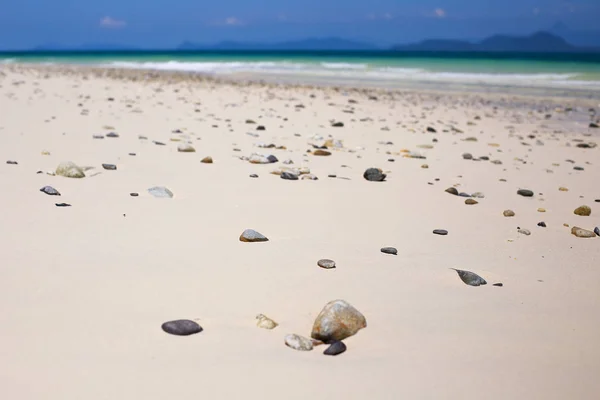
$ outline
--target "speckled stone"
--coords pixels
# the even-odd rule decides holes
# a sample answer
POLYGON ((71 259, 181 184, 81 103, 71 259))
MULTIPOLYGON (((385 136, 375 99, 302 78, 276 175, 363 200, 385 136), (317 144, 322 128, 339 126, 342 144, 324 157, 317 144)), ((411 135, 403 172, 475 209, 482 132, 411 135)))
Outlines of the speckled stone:
POLYGON ((326 304, 323 309, 317 317, 314 323, 311 335, 312 338, 328 343, 342 340, 355 334, 361 329, 365 328, 367 324, 365 317, 354 307, 344 300, 335 300, 326 304))
POLYGON ((381 169, 377 168, 369 168, 364 172, 363 176, 366 180, 376 182, 380 182, 385 180, 386 176, 387 175, 383 173, 381 169))
POLYGON ((513 217, 515 216, 515 212, 509 209, 504 211, 503 210, 503 215, 506 217, 513 217))
POLYGON ((466 284, 472 286, 476 286, 485 285, 488 283, 483 278, 473 272, 451 268, 451 269, 456 271, 461 280, 466 284))
POLYGON ((591 208, 588 206, 584 205, 579 207, 574 210, 574 214, 581 216, 590 216, 591 214, 591 208))
POLYGON ((40 191, 48 195, 61 196, 61 195, 58 190, 57 190, 51 186, 45 186, 41 188, 40 191))
POLYGON ((300 351, 311 351, 313 348, 313 344, 311 340, 302 336, 295 334, 290 334, 285 336, 284 341, 285 345, 293 349, 300 351))
POLYGON ((585 229, 574 226, 575 227, 572 227, 571 233, 577 237, 582 238, 592 238, 596 237, 596 233, 593 232, 585 229))
POLYGON ((318 266, 325 269, 331 269, 336 267, 336 265, 335 261, 328 259, 320 259, 317 263, 318 266))
POLYGON ((243 242, 265 242, 269 240, 268 238, 256 231, 251 229, 247 229, 240 235, 239 240, 243 242))
POLYGON ((183 319, 179 320, 170 321, 163 323, 161 327, 163 331, 170 334, 180 336, 187 336, 201 332, 202 332, 202 328, 199 324, 195 322, 190 320, 183 319))
POLYGON ((262 314, 260 314, 256 316, 257 322, 257 327, 264 329, 272 330, 278 326, 278 323, 277 323, 273 320, 262 314))

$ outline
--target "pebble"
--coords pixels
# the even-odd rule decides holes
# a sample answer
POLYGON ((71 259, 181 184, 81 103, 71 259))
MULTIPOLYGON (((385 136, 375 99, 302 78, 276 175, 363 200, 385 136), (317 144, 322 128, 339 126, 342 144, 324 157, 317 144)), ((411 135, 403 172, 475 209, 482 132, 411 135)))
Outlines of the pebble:
POLYGON ((471 193, 471 197, 476 198, 485 198, 485 195, 481 192, 476 192, 472 194, 471 193))
POLYGON ((444 191, 453 195, 457 195, 459 194, 457 189, 454 187, 450 187, 448 188, 444 191))
POLYGON ((519 189, 517 192, 517 194, 525 197, 531 197, 534 195, 533 191, 526 189, 519 189))
POLYGON ((210 164, 214 163, 213 162, 213 160, 211 156, 206 156, 208 157, 204 157, 201 161, 201 163, 210 164))
POLYGON ((460 192, 458 195, 458 196, 468 198, 472 197, 471 196, 470 194, 464 192, 460 192))
POLYGON ((54 204, 58 207, 70 207, 71 205, 72 204, 64 203, 56 203, 54 204))
POLYGON ((336 265, 335 261, 328 259, 320 259, 317 263, 318 266, 325 269, 331 269, 336 267, 336 265))
POLYGON ((163 323, 161 327, 164 332, 174 335, 182 336, 186 336, 198 333, 203 331, 203 328, 199 324, 194 321, 190 320, 183 319, 179 320, 170 321, 163 323))
POLYGON ((475 200, 470 198, 465 200, 465 204, 470 205, 475 205, 479 203, 475 200))
POLYGON ((499 287, 503 287, 503 283, 494 283, 493 286, 499 287))
POLYGON ((289 172, 285 171, 287 172, 283 172, 280 174, 280 178, 286 180, 297 180, 300 178, 296 174, 289 172))
POLYGON ((140 195, 138 194, 139 193, 134 192, 130 193, 130 196, 133 197, 137 197, 140 195))
POLYGON ((347 349, 346 345, 341 341, 335 341, 325 350, 323 354, 326 355, 335 356, 345 352, 347 349))
POLYGON ((314 150, 313 155, 318 156, 330 156, 331 154, 331 152, 324 150, 319 149, 315 151, 314 150))
POLYGON ((594 232, 597 236, 600 236, 600 229, 599 227, 595 227, 594 232))
POLYGON ((582 238, 589 238, 596 237, 596 233, 576 226, 575 226, 573 227, 572 228, 571 233, 576 236, 582 238))
POLYGON ((102 166, 105 170, 117 170, 117 166, 113 164, 107 164, 103 163, 102 166))
POLYGON ((14 165, 18 165, 18 162, 13 160, 9 160, 5 162, 7 163, 5 164, 14 165))
POLYGON ((196 151, 194 147, 190 144, 186 143, 180 143, 177 148, 178 152, 182 152, 189 153, 194 152, 196 151))
POLYGON ((103 139, 105 138, 104 135, 93 135, 93 137, 92 135, 93 139, 103 139))
POLYGON ((268 238, 256 231, 251 229, 247 229, 240 235, 239 240, 243 242, 265 242, 269 240, 268 238))
POLYGON ((398 252, 396 248, 392 247, 384 247, 379 251, 386 254, 397 255, 398 252))
POLYGON ((343 122, 335 122, 330 126, 335 127, 342 127, 344 126, 343 122))
POLYGON ((265 126, 261 125, 258 125, 256 129, 258 131, 264 131, 266 130, 265 126))
POLYGON ((431 133, 435 133, 437 132, 435 128, 431 127, 428 126, 426 129, 427 132, 431 133))
POLYGON ((568 191, 568 188, 564 187, 559 187, 559 191, 563 191, 564 192, 568 191))
POLYGON ((589 206, 583 205, 574 210, 574 214, 581 216, 589 216, 591 213, 591 209, 589 206))
POLYGON ((257 327, 265 329, 271 330, 278 326, 278 323, 262 314, 258 314, 256 317, 257 321, 257 327))
POLYGON ((61 162, 54 172, 58 175, 70 178, 82 178, 86 176, 82 168, 78 166, 72 162, 61 162))
POLYGON ((311 340, 302 336, 295 334, 290 334, 285 336, 284 341, 287 346, 293 349, 301 351, 311 351, 313 348, 313 344, 311 340))
POLYGON ((447 235, 449 231, 441 229, 436 229, 432 231, 434 232, 433 233, 437 235, 447 235))
POLYGON ((468 160, 472 160, 473 158, 472 154, 470 153, 463 153, 462 156, 463 159, 468 160))
POLYGON ((572 169, 579 171, 583 171, 584 169, 585 168, 578 166, 576 166, 572 169))
POLYGON ((538 223, 537 226, 541 227, 545 227, 543 228, 547 227, 546 223, 542 221, 538 223))
POLYGON ((537 211, 541 213, 545 213, 546 211, 546 209, 544 208, 538 208, 537 211))
POLYGON ((364 172, 363 176, 366 180, 371 181, 377 182, 384 181, 387 175, 383 173, 381 169, 377 168, 369 168, 364 172))
POLYGON ((154 144, 160 146, 165 146, 166 144, 162 142, 158 141, 153 141, 154 144))
POLYGON ((111 132, 107 134, 106 137, 113 138, 118 138, 119 136, 118 134, 114 132, 111 132))
POLYGON ((41 188, 40 191, 48 195, 50 195, 61 196, 61 195, 58 190, 57 190, 51 186, 45 186, 41 188))
POLYGON ((504 211, 503 214, 506 217, 511 217, 515 216, 515 212, 509 209, 508 209, 504 211))
POLYGON ((260 177, 256 174, 250 174, 249 177, 253 178, 257 178, 260 177))
POLYGON ((531 231, 527 229, 518 229, 518 233, 520 233, 527 236, 531 235, 531 231))
POLYGON ((344 300, 335 300, 326 304, 315 320, 311 334, 312 338, 328 343, 332 343, 335 341, 340 341, 346 338, 354 335, 361 329, 365 328, 367 324, 365 317, 354 307, 344 300))
POLYGON ((153 197, 160 198, 171 198, 175 195, 169 189, 165 187, 160 186, 158 187, 153 187, 148 189, 148 191, 153 197))
POLYGON ((462 281, 466 284, 472 286, 476 286, 485 285, 488 283, 483 278, 473 272, 451 268, 451 269, 455 270, 462 281))

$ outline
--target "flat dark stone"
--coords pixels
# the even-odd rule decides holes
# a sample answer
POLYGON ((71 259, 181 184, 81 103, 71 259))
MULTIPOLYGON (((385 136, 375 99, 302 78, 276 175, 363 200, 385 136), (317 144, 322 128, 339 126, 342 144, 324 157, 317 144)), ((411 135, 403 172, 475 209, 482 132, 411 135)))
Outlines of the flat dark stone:
POLYGON ((105 170, 116 170, 117 168, 117 166, 113 164, 107 164, 103 163, 102 166, 105 170))
POLYGON ((48 195, 53 195, 58 196, 62 195, 56 189, 50 186, 45 186, 41 188, 40 191, 48 195))
POLYGON ((156 145, 162 146, 165 146, 165 143, 158 141, 154 141, 152 142, 156 145))
POLYGON ((380 169, 376 168, 369 168, 364 172, 363 176, 365 179, 369 181, 380 182, 385 180, 386 176, 380 169))
POLYGON ((503 283, 494 283, 493 286, 499 287, 503 287, 503 283))
POLYGON ((534 194, 534 192, 530 190, 526 189, 519 189, 517 192, 517 194, 525 197, 532 197, 534 194))
POLYGON ((398 252, 396 248, 390 247, 384 247, 379 251, 386 254, 397 255, 398 252))
POLYGON ((391 158, 391 159, 386 160, 389 162, 395 162, 395 159, 391 158))
POLYGON ((336 267, 336 265, 335 261, 328 259, 320 259, 317 263, 318 266, 325 269, 331 269, 336 267))
POLYGON ((136 156, 136 153, 129 153, 129 156, 136 156))
POLYGON ((344 126, 343 122, 336 122, 331 125, 333 127, 342 127, 344 126))
POLYGON ((293 174, 293 173, 288 172, 284 172, 280 174, 281 179, 288 180, 299 180, 298 175, 293 174))
POLYGON ((161 327, 164 332, 171 334, 181 336, 186 336, 202 332, 202 327, 194 321, 182 319, 183 320, 178 320, 170 321, 163 323, 161 327))
POLYGON ((326 350, 325 350, 323 354, 333 356, 335 356, 345 352, 347 349, 346 345, 341 341, 337 341, 332 343, 331 344, 326 350))
POLYGON ((594 232, 597 236, 600 236, 600 229, 599 227, 595 227, 594 232))
POLYGON ((462 281, 466 284, 472 286, 476 286, 485 285, 488 283, 483 278, 473 272, 451 268, 452 269, 456 271, 462 281))
POLYGON ((67 203, 56 203, 54 204, 58 207, 70 207, 71 205, 67 203))
POLYGON ((273 155, 269 155, 267 158, 270 163, 274 163, 278 162, 278 161, 277 157, 273 155))
POLYGON ((483 156, 479 157, 480 160, 489 161, 489 157, 487 156, 483 156))
POLYGON ((434 232, 433 233, 437 235, 447 235, 449 231, 441 229, 436 229, 432 231, 434 232))
POLYGON ((18 162, 17 161, 9 160, 5 162, 7 163, 5 164, 14 165, 18 165, 18 162))
POLYGON ((256 174, 252 174, 250 175, 249 176, 249 177, 253 178, 257 178, 260 177, 256 174))
POLYGON ((104 135, 93 135, 93 139, 104 139, 104 135))
POLYGON ((547 227, 546 223, 542 221, 538 223, 537 226, 541 227, 545 227, 543 228, 547 227))
POLYGON ((260 125, 258 126, 257 126, 256 130, 259 131, 265 131, 266 129, 264 126, 260 125))
POLYGON ((333 174, 328 175, 329 178, 337 178, 337 175, 333 174))
POLYGON ((435 133, 437 132, 435 128, 431 127, 428 127, 426 128, 427 132, 431 133, 435 133))
POLYGON ((589 124, 589 128, 598 128, 600 127, 597 123, 593 123, 593 122, 589 124))
POLYGON ((119 136, 118 134, 114 132, 111 132, 107 134, 106 137, 113 138, 118 138, 119 136))
POLYGON ((457 189, 453 187, 450 187, 448 188, 444 191, 453 195, 457 195, 456 196, 459 194, 457 189))
POLYGON ((470 194, 463 192, 462 192, 458 194, 458 196, 468 198, 472 197, 471 196, 470 194))
POLYGON ((134 192, 130 193, 130 196, 133 197, 137 197, 140 195, 138 194, 139 193, 134 192))
POLYGON ((576 166, 572 169, 579 171, 583 171, 584 169, 585 168, 578 166, 576 166))

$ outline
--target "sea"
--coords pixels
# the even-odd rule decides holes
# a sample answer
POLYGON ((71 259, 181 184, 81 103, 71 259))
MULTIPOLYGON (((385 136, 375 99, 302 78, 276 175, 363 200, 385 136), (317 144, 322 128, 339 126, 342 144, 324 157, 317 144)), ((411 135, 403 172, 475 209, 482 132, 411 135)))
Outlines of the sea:
POLYGON ((179 71, 225 77, 283 82, 313 84, 368 86, 397 88, 408 87, 453 88, 472 89, 476 88, 499 89, 529 88, 533 90, 578 91, 587 96, 597 97, 600 93, 600 53, 481 53, 374 51, 31 51, 27 52, 0 52, 0 70, 3 64, 19 63, 92 65, 113 68, 166 71, 179 71))

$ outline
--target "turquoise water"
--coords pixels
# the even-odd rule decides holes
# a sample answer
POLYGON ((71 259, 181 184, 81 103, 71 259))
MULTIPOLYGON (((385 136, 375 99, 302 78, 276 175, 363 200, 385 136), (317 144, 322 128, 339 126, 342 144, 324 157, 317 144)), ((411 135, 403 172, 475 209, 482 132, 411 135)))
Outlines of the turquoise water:
POLYGON ((125 68, 183 71, 219 75, 232 75, 282 77, 294 77, 299 80, 308 79, 358 81, 451 83, 510 86, 600 88, 600 53, 548 54, 522 53, 415 53, 384 51, 373 52, 247 51, 199 51, 195 52, 171 51, 146 51, 120 52, 22 52, 0 53, 0 62, 75 64, 86 64, 125 68))

